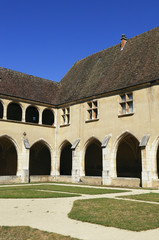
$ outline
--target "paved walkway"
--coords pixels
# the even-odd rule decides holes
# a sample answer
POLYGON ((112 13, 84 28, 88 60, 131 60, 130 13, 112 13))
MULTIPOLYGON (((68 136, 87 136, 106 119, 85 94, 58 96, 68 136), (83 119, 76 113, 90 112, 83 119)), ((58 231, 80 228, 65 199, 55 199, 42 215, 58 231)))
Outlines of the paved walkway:
MULTIPOLYGON (((129 194, 135 194, 140 193, 151 192, 148 190, 139 189, 141 190, 132 190, 132 192, 126 193, 106 194, 90 196, 86 195, 79 197, 48 199, 0 199, 0 225, 7 226, 28 226, 36 228, 47 231, 58 233, 63 235, 67 235, 84 240, 148 240, 150 239, 157 240, 159 236, 159 229, 152 230, 139 232, 135 232, 124 230, 119 229, 111 227, 106 227, 94 224, 86 223, 70 219, 67 216, 71 209, 74 201, 77 199, 82 199, 106 197, 113 198, 117 196, 129 194)), ((154 190, 153 192, 159 192, 159 190, 154 190)))

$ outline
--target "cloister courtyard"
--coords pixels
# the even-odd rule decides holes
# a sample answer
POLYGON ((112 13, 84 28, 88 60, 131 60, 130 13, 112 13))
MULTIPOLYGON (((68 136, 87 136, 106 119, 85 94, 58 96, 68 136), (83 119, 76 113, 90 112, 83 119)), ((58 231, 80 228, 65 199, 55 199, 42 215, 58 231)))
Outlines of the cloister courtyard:
POLYGON ((133 189, 113 187, 80 185, 81 184, 47 183, 39 183, 31 184, 0 185, 0 226, 27 226, 41 230, 60 234, 64 236, 69 236, 73 238, 84 240, 103 240, 112 239, 116 240, 131 239, 135 240, 150 239, 150 238, 157 239, 159 232, 159 190, 155 189, 147 189, 139 188, 133 189))

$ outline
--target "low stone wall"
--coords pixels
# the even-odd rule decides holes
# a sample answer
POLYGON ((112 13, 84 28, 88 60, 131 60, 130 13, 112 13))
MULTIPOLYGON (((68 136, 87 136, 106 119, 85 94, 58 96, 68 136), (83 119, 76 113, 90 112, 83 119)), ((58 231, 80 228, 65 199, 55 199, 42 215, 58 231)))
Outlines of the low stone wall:
POLYGON ((20 176, 0 176, 0 183, 2 184, 6 183, 4 184, 17 183, 21 183, 22 181, 20 176))
POLYGON ((94 185, 101 185, 102 183, 102 177, 94 177, 88 176, 84 176, 80 178, 80 181, 85 184, 94 185))
POLYGON ((34 175, 30 176, 30 182, 50 182, 54 181, 54 177, 49 175, 37 175, 33 176, 34 175))
POLYGON ((66 176, 62 175, 60 176, 56 176, 56 180, 54 181, 58 182, 61 182, 72 183, 72 176, 66 176))
POLYGON ((157 180, 153 180, 152 183, 152 187, 154 188, 158 188, 159 190, 159 179, 155 179, 157 180))
POLYGON ((128 187, 140 187, 141 183, 141 180, 138 178, 113 178, 111 182, 112 187, 113 186, 128 187))

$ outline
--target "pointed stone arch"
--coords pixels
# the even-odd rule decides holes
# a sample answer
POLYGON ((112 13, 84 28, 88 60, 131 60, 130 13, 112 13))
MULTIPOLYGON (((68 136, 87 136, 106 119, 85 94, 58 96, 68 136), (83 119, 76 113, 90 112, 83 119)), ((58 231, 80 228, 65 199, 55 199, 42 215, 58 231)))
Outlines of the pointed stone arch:
POLYGON ((71 148, 72 144, 67 140, 65 140, 61 145, 60 162, 60 175, 71 175, 72 173, 72 152, 71 148))
POLYGON ((151 156, 152 160, 152 166, 153 178, 156 179, 156 178, 159 179, 159 135, 154 141, 152 144, 151 156))
POLYGON ((1 176, 5 176, 16 175, 17 171, 18 160, 17 147, 14 140, 10 137, 7 135, 2 135, 4 136, 0 136, 0 174, 1 176))
POLYGON ((51 169, 51 150, 50 146, 47 142, 42 139, 40 139, 33 144, 30 149, 29 162, 29 175, 50 175, 51 169))
POLYGON ((139 147, 139 140, 131 133, 127 131, 126 131, 119 137, 116 146, 116 167, 117 177, 137 178, 141 178, 141 168, 142 170, 141 163, 141 150, 139 147))
POLYGON ((102 152, 101 143, 97 138, 93 137, 92 137, 88 139, 85 145, 85 154, 84 159, 85 159, 84 163, 85 167, 85 176, 102 176, 102 168, 103 170, 102 163, 102 152))

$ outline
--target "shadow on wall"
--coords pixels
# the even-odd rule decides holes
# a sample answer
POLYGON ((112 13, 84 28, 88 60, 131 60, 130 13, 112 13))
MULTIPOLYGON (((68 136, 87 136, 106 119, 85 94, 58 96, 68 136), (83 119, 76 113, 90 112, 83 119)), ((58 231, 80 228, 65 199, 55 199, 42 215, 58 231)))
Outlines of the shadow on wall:
POLYGON ((0 174, 1 176, 16 175, 17 171, 17 152, 15 146, 11 140, 9 138, 5 137, 0 137, 0 174))

